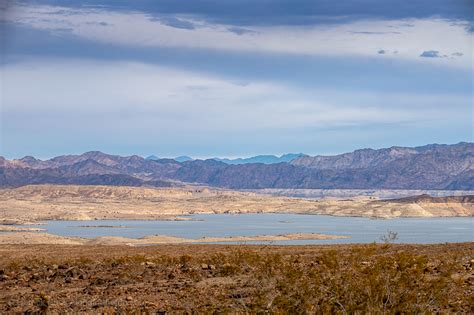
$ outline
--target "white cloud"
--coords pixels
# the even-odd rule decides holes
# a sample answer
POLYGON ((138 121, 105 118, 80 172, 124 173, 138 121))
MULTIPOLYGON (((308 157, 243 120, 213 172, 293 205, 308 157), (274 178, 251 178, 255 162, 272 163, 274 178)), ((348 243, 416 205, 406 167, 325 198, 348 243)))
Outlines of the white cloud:
POLYGON ((369 92, 346 92, 339 90, 307 90, 264 81, 242 83, 235 83, 229 79, 146 64, 125 62, 74 60, 50 60, 38 59, 33 61, 4 65, 0 70, 2 78, 2 110, 5 120, 14 119, 7 124, 20 128, 28 124, 30 118, 33 125, 52 121, 56 124, 73 125, 90 128, 102 128, 101 120, 117 127, 127 124, 129 128, 147 128, 156 132, 180 129, 192 130, 225 131, 261 130, 301 128, 329 128, 348 126, 428 121, 442 119, 455 121, 463 118, 462 113, 469 101, 466 97, 451 95, 374 94, 369 92))
POLYGON ((139 12, 116 12, 97 9, 73 9, 49 6, 18 6, 14 12, 5 17, 10 21, 31 27, 60 33, 69 32, 80 37, 107 43, 135 46, 185 47, 254 52, 340 56, 370 56, 376 58, 395 58, 467 68, 472 67, 471 57, 473 36, 467 32, 465 24, 439 19, 421 19, 382 21, 375 20, 361 21, 344 24, 300 27, 296 26, 246 27, 246 32, 235 33, 232 25, 213 24, 187 17, 180 17, 181 23, 193 23, 194 29, 172 27, 167 22, 139 12), (435 50, 451 58, 419 58, 420 54, 427 50, 435 50), (457 52, 463 52, 462 56, 452 54, 457 52), (386 54, 377 54, 381 50, 385 50, 386 54))

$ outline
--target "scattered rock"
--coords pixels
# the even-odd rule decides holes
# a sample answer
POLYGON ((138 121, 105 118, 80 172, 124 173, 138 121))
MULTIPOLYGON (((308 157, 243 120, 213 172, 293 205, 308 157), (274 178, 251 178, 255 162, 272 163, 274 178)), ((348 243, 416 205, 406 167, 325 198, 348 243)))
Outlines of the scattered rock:
POLYGON ((92 295, 97 293, 98 291, 97 289, 91 286, 88 286, 84 288, 83 291, 84 294, 92 295))
POLYGON ((105 280, 101 278, 95 278, 97 279, 93 279, 90 283, 93 285, 102 285, 106 283, 106 280, 105 280))
POLYGON ((203 264, 205 263, 201 264, 201 269, 204 270, 215 270, 216 268, 216 266, 211 264, 203 264))
POLYGON ((78 268, 73 266, 73 267, 68 268, 65 272, 64 274, 69 277, 77 277, 79 273, 78 268))
POLYGON ((465 284, 466 283, 470 285, 474 285, 474 275, 472 275, 468 276, 465 280, 465 284))
POLYGON ((157 306, 158 305, 152 302, 147 301, 144 303, 146 307, 151 307, 156 308, 157 306))

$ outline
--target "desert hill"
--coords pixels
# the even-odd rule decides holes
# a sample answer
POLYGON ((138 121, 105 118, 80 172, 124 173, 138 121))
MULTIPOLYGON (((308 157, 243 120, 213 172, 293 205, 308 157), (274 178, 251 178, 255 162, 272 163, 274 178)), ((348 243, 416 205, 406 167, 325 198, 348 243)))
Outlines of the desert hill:
POLYGON ((155 219, 175 220, 177 216, 202 213, 228 213, 232 214, 247 213, 278 213, 321 214, 339 216, 352 216, 386 218, 406 217, 474 216, 474 207, 472 197, 458 198, 436 198, 432 199, 420 198, 397 200, 381 200, 365 197, 359 197, 347 199, 331 199, 313 200, 263 195, 250 192, 240 192, 218 189, 189 187, 179 188, 158 188, 73 185, 32 185, 11 189, 0 189, 0 212, 4 224, 48 220, 83 220, 106 219, 155 219))

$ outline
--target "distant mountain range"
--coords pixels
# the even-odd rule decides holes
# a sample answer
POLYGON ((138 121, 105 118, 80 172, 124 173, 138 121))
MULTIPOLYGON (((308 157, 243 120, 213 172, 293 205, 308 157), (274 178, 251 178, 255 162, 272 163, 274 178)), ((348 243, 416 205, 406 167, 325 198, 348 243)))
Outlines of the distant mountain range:
MULTIPOLYGON (((194 159, 188 156, 179 156, 172 159, 178 162, 183 162, 190 161, 194 160, 194 159)), ((154 155, 151 155, 145 158, 148 160, 160 160, 160 158, 154 155)))
POLYGON ((285 154, 280 156, 270 155, 260 155, 252 157, 246 158, 226 159, 228 158, 213 158, 214 160, 222 162, 228 164, 233 165, 246 164, 255 163, 270 164, 274 164, 284 162, 290 162, 298 158, 305 156, 307 156, 301 153, 297 154, 289 153, 291 154, 285 154))
POLYGON ((125 157, 95 151, 77 155, 65 155, 46 160, 40 160, 30 156, 10 161, 0 156, 0 187, 13 187, 31 184, 51 183, 56 184, 81 184, 141 186, 145 185, 162 187, 183 185, 189 183, 237 189, 283 188, 330 189, 461 189, 469 190, 474 188, 474 144, 464 142, 452 145, 441 145, 435 144, 412 148, 404 147, 393 147, 379 150, 365 149, 333 156, 309 156, 301 154, 290 154, 279 157, 273 156, 259 156, 251 158, 230 160, 224 159, 193 160, 187 156, 174 159, 162 159, 152 156, 145 158, 136 155, 125 157))
MULTIPOLYGON (((297 158, 307 156, 301 153, 295 154, 289 153, 291 154, 285 154, 280 156, 270 155, 260 155, 252 157, 246 158, 238 158, 234 159, 222 158, 211 158, 214 160, 233 165, 255 163, 272 164, 284 162, 290 162, 297 158)), ((193 161, 194 159, 188 156, 180 156, 172 159, 178 162, 182 162, 193 161)), ((145 159, 152 160, 158 160, 161 159, 154 155, 150 155, 145 159)))

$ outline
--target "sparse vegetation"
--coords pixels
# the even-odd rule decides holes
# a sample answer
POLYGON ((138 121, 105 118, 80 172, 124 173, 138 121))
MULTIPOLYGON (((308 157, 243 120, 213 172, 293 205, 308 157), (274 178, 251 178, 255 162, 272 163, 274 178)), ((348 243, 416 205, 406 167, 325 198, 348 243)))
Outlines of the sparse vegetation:
POLYGON ((45 313, 49 306, 49 300, 47 296, 42 292, 35 298, 34 303, 34 307, 35 305, 38 309, 38 312, 41 314, 45 313))
POLYGON ((473 291, 474 243, 444 245, 357 245, 282 247, 262 246, 164 246, 142 249, 122 247, 69 247, 67 251, 62 247, 48 246, 35 258, 24 259, 23 254, 1 259, 0 312, 60 312, 64 311, 121 313, 126 312, 211 312, 272 313, 278 314, 289 313, 429 313, 446 312, 469 313, 473 311, 473 291))
POLYGON ((398 238, 398 232, 396 232, 388 230, 387 233, 380 238, 385 244, 389 244, 395 242, 398 238))

